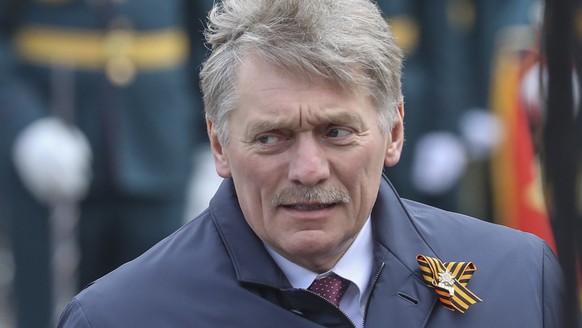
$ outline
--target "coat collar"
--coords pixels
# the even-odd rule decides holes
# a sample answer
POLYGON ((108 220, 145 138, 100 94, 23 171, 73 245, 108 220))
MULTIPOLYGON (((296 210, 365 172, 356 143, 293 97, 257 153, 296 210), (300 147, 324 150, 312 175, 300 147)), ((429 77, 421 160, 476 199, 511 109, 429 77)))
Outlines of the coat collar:
POLYGON ((373 228, 375 244, 375 255, 377 263, 384 265, 374 287, 366 316, 366 326, 373 327, 383 326, 387 322, 395 323, 399 327, 424 327, 437 300, 436 294, 424 282, 416 260, 417 254, 424 254, 435 257, 434 252, 414 223, 413 219, 403 202, 386 177, 383 177, 375 207, 372 212, 373 228))
POLYGON ((251 283, 269 286, 279 288, 290 288, 291 286, 282 272, 268 253, 261 241, 247 223, 240 208, 232 179, 225 179, 221 184, 214 197, 210 200, 209 210, 233 264, 237 278, 241 283, 251 283))
POLYGON ((387 251, 399 261, 408 272, 416 274, 421 281, 423 277, 418 269, 418 264, 415 257, 420 253, 432 256, 436 256, 432 248, 414 223, 412 216, 408 211, 406 207, 394 188, 387 178, 383 176, 383 180, 380 186, 379 194, 371 215, 373 224, 374 239, 377 243, 376 252, 377 257, 382 255, 382 250, 387 251))
MULTIPOLYGON (((397 322, 402 327, 423 327, 437 299, 434 292, 424 284, 416 259, 417 254, 436 256, 430 246, 414 224, 402 201, 385 176, 380 186, 378 198, 372 212, 372 221, 375 244, 375 259, 378 267, 383 266, 377 278, 367 313, 366 326, 376 327, 382 322, 397 322)), ((291 285, 267 252, 262 242, 255 234, 246 222, 239 206, 232 179, 226 179, 221 185, 210 203, 210 212, 225 246, 231 258, 238 280, 242 283, 252 283, 280 289, 289 289, 291 285)))

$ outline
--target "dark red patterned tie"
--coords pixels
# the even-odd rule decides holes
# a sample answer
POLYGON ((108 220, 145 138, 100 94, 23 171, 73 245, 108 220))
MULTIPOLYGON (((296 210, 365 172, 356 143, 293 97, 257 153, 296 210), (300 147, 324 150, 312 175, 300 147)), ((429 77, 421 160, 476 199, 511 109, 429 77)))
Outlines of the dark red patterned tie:
POLYGON ((326 299, 332 303, 337 307, 339 306, 339 303, 350 283, 350 281, 343 278, 333 273, 323 278, 314 280, 308 289, 326 299))

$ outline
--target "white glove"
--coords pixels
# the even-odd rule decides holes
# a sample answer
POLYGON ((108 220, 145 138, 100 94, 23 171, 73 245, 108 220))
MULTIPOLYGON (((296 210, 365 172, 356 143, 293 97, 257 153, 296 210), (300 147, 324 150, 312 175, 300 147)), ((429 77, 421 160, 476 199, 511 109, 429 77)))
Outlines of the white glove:
POLYGON ((459 121, 459 125, 462 137, 465 142, 468 153, 471 160, 484 160, 489 157, 492 151, 502 142, 505 133, 503 124, 495 114, 485 109, 469 109, 461 117, 459 121))
POLYGON ((45 118, 32 123, 23 130, 17 138, 13 150, 13 158, 16 169, 26 187, 39 201, 52 205, 62 202, 76 202, 83 198, 87 193, 91 177, 90 165, 92 158, 92 153, 87 139, 78 128, 67 125, 58 118, 45 118))
POLYGON ((462 142, 450 132, 432 132, 424 135, 417 143, 415 149, 412 167, 412 182, 415 188, 428 194, 434 195, 443 193, 449 190, 457 182, 464 172, 467 164, 467 156, 462 142))

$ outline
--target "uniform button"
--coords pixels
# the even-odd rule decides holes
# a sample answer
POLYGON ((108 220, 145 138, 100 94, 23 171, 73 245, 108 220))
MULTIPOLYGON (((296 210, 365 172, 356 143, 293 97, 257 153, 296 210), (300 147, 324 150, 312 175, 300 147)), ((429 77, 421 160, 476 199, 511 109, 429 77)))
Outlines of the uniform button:
POLYGON ((111 83, 117 86, 126 86, 133 82, 136 72, 136 66, 131 57, 131 53, 134 42, 135 35, 130 29, 122 28, 114 28, 106 34, 104 49, 107 59, 105 66, 105 73, 111 83))
POLYGON ((136 73, 136 68, 133 62, 129 57, 123 56, 117 56, 119 57, 114 57, 108 60, 106 64, 105 71, 106 75, 111 83, 117 86, 126 86, 132 83, 135 77, 136 73))

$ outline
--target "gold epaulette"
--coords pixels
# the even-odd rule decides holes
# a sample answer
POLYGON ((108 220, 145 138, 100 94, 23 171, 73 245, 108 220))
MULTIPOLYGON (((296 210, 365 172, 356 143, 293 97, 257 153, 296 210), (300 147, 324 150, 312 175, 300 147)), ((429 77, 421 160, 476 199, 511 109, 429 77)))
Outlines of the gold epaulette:
POLYGON ((105 70, 108 75, 133 75, 137 71, 147 71, 165 69, 177 66, 186 59, 188 52, 188 39, 184 32, 177 29, 171 29, 142 32, 137 32, 125 29, 116 29, 106 32, 99 32, 92 30, 74 30, 40 26, 28 26, 18 31, 15 41, 18 55, 21 60, 38 65, 64 65, 83 70, 105 70))

